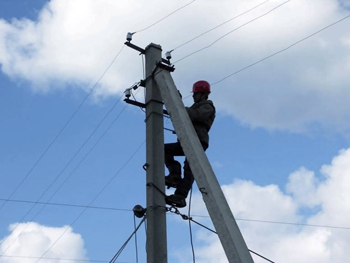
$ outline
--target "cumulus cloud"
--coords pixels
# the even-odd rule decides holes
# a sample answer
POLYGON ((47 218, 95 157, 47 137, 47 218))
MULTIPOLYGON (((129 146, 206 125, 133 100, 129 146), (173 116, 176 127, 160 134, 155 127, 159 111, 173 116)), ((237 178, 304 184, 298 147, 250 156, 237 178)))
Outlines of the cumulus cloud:
MULTIPOLYGON (((76 88, 88 91, 109 65, 122 46, 127 32, 137 32, 132 39, 134 44, 145 47, 152 42, 162 45, 164 52, 173 49, 173 62, 199 50, 204 49, 176 63, 176 70, 173 75, 179 89, 185 94, 190 90, 191 83, 199 79, 206 79, 214 83, 258 61, 290 46, 348 15, 348 1, 327 0, 311 1, 304 0, 293 1, 270 0, 253 10, 184 45, 187 41, 264 2, 256 0, 234 2, 226 0, 218 3, 212 0, 196 1, 149 28, 154 23, 173 11, 189 2, 139 1, 134 0, 121 3, 113 0, 100 1, 88 0, 51 0, 42 9, 36 21, 20 18, 9 21, 0 20, 0 62, 2 71, 15 81, 29 83, 35 91, 49 91, 53 89, 76 88)), ((219 111, 224 112, 252 127, 263 127, 270 130, 276 129, 297 132, 307 132, 320 128, 344 133, 350 130, 349 105, 350 36, 347 19, 283 52, 214 85, 212 95, 219 111)), ((143 78, 142 62, 136 51, 126 47, 100 82, 95 94, 100 97, 119 94, 133 83, 143 78)))
MULTIPOLYGON (((349 221, 350 209, 350 198, 349 194, 350 188, 350 148, 339 152, 338 156, 334 157, 331 163, 321 167, 319 175, 303 167, 290 174, 285 192, 276 185, 259 186, 250 181, 236 180, 232 184, 223 186, 222 188, 247 244, 250 249, 261 254, 274 261, 288 263, 295 262, 304 263, 339 263, 348 262, 347 249, 350 245, 349 221)), ((217 236, 201 229, 194 238, 203 246, 196 248, 197 262, 206 263, 223 263, 227 261, 217 236)), ((205 209, 200 196, 194 197, 193 214, 205 214, 205 209)), ((254 262, 259 263, 267 262, 254 255, 254 262)), ((204 223, 209 224, 205 220, 199 219, 204 223)))
POLYGON ((11 224, 9 228, 10 235, 5 237, 1 240, 0 253, 1 254, 0 261, 2 263, 32 263, 37 261, 42 255, 43 257, 39 262, 62 263, 67 261, 63 259, 77 259, 77 262, 82 259, 86 259, 85 254, 84 243, 81 236, 78 234, 73 232, 72 228, 68 226, 58 227, 52 227, 44 226, 34 222, 26 222, 28 223, 11 224))

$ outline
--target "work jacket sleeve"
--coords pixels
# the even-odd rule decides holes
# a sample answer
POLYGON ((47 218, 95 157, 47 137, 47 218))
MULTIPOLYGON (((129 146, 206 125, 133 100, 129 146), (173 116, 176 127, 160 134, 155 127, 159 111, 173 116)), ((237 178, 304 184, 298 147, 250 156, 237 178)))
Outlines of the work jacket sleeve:
POLYGON ((204 103, 204 104, 199 105, 196 107, 186 107, 186 109, 190 118, 192 122, 204 122, 214 114, 215 114, 215 109, 212 104, 208 103, 204 103))

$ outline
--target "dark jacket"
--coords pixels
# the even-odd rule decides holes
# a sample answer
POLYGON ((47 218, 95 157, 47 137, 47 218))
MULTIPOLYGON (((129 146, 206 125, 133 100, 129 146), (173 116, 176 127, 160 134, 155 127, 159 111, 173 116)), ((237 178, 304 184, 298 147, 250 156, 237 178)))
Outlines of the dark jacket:
POLYGON ((198 103, 194 103, 191 107, 186 107, 186 109, 191 120, 193 124, 195 130, 201 143, 205 143, 208 147, 209 143, 209 137, 208 133, 214 121, 216 111, 212 101, 210 100, 205 100, 198 103))

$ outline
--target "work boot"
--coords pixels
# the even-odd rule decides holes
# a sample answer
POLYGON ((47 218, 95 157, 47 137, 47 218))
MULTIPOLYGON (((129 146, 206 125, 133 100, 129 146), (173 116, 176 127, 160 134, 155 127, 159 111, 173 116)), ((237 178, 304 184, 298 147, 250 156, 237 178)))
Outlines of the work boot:
POLYGON ((177 187, 180 182, 182 178, 181 179, 181 174, 171 173, 167 176, 165 176, 165 184, 169 190, 170 187, 178 188, 177 187))
POLYGON ((186 206, 186 202, 185 197, 179 195, 173 194, 174 195, 166 196, 165 198, 166 204, 180 208, 182 208, 186 206))

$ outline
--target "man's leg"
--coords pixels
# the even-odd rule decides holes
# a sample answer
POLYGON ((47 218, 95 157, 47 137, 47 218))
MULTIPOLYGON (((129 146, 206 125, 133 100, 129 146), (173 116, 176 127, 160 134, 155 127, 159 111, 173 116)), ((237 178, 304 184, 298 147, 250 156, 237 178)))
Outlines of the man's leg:
POLYGON ((179 184, 174 194, 180 196, 184 198, 187 198, 189 192, 192 187, 193 181, 194 183, 194 178, 188 162, 186 157, 184 164, 184 177, 179 184))
MULTIPOLYGON (((186 199, 190 190, 191 190, 194 180, 193 174, 191 170, 188 162, 186 157, 184 164, 184 177, 179 184, 174 194, 174 195, 168 197, 166 200, 168 204, 173 205, 175 204, 178 207, 185 207, 186 205, 186 199)), ((204 150, 205 151, 208 147, 209 146, 202 142, 202 146, 204 150)))
POLYGON ((175 143, 169 143, 164 145, 165 159, 165 164, 169 171, 169 175, 165 177, 165 184, 169 187, 175 187, 175 189, 181 180, 181 164, 173 158, 175 157, 173 156, 184 156, 184 154, 181 146, 179 142, 175 143))

